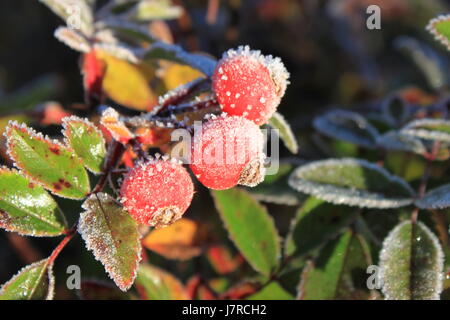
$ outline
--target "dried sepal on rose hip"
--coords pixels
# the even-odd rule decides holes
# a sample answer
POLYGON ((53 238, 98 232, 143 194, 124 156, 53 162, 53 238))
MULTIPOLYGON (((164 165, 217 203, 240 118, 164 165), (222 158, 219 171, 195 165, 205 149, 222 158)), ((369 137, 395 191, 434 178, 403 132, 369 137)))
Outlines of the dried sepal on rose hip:
POLYGON ((203 185, 211 189, 222 190, 231 188, 237 185, 254 186, 263 181, 265 173, 264 163, 265 155, 263 151, 264 145, 264 137, 258 126, 253 122, 242 117, 222 115, 218 117, 213 116, 203 125, 201 130, 195 130, 193 138, 191 156, 191 163, 190 167, 197 178, 203 185))
POLYGON ((263 56, 260 51, 250 50, 249 46, 240 47, 236 50, 228 50, 224 55, 217 65, 212 78, 213 89, 224 112, 230 115, 242 116, 254 122, 258 125, 266 124, 276 110, 285 92, 288 82, 289 75, 280 58, 275 58, 271 56, 263 56))
POLYGON ((190 175, 181 164, 173 160, 154 159, 140 164, 134 167, 125 177, 122 183, 120 193, 122 202, 125 208, 134 219, 140 223, 154 227, 159 228, 167 226, 180 219, 191 203, 194 191, 194 187, 190 175))

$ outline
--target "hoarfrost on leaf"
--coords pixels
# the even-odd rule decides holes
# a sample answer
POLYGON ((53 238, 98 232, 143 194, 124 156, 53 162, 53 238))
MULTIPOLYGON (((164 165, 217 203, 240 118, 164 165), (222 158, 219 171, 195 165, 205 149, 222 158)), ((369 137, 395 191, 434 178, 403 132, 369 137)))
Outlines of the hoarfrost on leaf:
POLYGON ((424 119, 416 120, 410 123, 401 130, 402 133, 408 135, 424 139, 435 141, 446 142, 450 142, 450 121, 446 120, 438 119, 428 119, 424 119))
POLYGON ((420 199, 415 201, 415 205, 422 209, 442 209, 450 207, 450 184, 447 184, 434 189, 427 192, 424 197, 420 199))

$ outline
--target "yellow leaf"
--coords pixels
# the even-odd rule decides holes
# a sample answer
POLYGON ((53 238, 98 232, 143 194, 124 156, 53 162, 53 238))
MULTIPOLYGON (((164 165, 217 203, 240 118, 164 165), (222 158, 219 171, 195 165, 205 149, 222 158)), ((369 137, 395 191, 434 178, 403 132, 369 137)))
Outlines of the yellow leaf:
POLYGON ((104 91, 111 99, 120 104, 133 109, 143 111, 149 111, 157 104, 157 98, 152 91, 149 85, 150 80, 154 77, 154 70, 149 66, 145 64, 136 65, 123 60, 118 59, 98 49, 96 53, 97 58, 103 61, 106 66, 106 71, 104 77, 102 86, 104 91))
POLYGON ((171 90, 181 85, 192 81, 200 77, 205 76, 201 72, 186 65, 175 64, 171 64, 165 71, 163 78, 164 83, 167 89, 167 90, 171 90))
POLYGON ((145 237, 143 244, 146 248, 155 252, 169 259, 186 260, 201 254, 201 249, 199 242, 203 236, 204 233, 200 230, 198 223, 188 219, 182 218, 170 226, 165 228, 155 230, 145 237))

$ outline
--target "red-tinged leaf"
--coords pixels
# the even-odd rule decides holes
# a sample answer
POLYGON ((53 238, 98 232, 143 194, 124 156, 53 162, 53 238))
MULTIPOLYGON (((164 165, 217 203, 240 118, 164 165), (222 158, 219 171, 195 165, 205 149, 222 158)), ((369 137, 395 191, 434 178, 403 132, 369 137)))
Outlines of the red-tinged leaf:
POLYGON ((63 234, 66 228, 66 222, 64 217, 57 204, 44 188, 36 184, 30 182, 22 175, 18 171, 0 167, 0 227, 13 232, 17 232, 24 235, 39 236, 57 236, 63 234))
POLYGON ((84 165, 90 170, 95 173, 101 173, 102 171, 103 164, 106 154, 105 141, 100 130, 95 127, 95 125, 87 120, 73 116, 63 119, 63 126, 64 128, 63 133, 66 138, 68 144, 83 161, 84 165))
POLYGON ((49 261, 49 259, 45 259, 27 266, 22 269, 10 280, 3 285, 0 289, 0 300, 49 300, 53 299, 54 291, 54 279, 52 271, 53 266, 49 261))
POLYGON ((105 63, 101 60, 96 57, 96 51, 92 50, 83 56, 82 70, 84 83, 84 88, 87 96, 87 100, 90 101, 95 100, 99 102, 103 100, 103 94, 102 85, 106 67, 105 63))
POLYGON ((133 298, 129 293, 125 293, 121 291, 112 285, 100 281, 92 280, 83 280, 81 283, 81 287, 78 293, 82 300, 130 300, 133 298))
POLYGON ((189 279, 186 285, 186 289, 187 293, 191 300, 195 299, 202 300, 216 300, 217 298, 216 296, 211 290, 203 281, 203 280, 200 276, 196 275, 189 279))
POLYGON ((120 121, 118 112, 112 108, 107 108, 103 113, 101 119, 101 124, 105 127, 115 140, 125 144, 131 139, 135 138, 135 136, 125 125, 122 121, 120 121))
POLYGON ((246 298, 257 292, 260 286, 258 284, 249 282, 245 282, 238 284, 229 289, 222 295, 222 299, 237 300, 241 300, 246 298))
POLYGON ((185 300, 189 299, 185 288, 181 282, 171 274, 163 270, 148 264, 144 264, 140 266, 136 280, 135 286, 141 297, 146 300, 185 300))
POLYGON ((15 122, 10 122, 6 130, 7 144, 8 152, 11 158, 15 161, 15 165, 19 168, 34 182, 38 183, 55 194, 64 197, 72 199, 82 199, 90 192, 90 185, 87 173, 83 166, 82 162, 73 151, 72 149, 61 144, 57 141, 47 138, 24 125, 20 125, 15 122))
POLYGON ((233 256, 228 248, 222 245, 215 245, 210 247, 209 246, 207 253, 207 257, 216 272, 221 275, 230 273, 235 271, 241 266, 244 261, 243 257, 239 254, 233 256))
POLYGON ((139 262, 141 259, 141 250, 140 237, 135 220, 110 196, 104 193, 99 193, 90 196, 83 204, 84 211, 80 217, 78 229, 84 240, 88 249, 93 251, 95 258, 101 262, 110 276, 122 291, 128 290, 134 282, 139 262))

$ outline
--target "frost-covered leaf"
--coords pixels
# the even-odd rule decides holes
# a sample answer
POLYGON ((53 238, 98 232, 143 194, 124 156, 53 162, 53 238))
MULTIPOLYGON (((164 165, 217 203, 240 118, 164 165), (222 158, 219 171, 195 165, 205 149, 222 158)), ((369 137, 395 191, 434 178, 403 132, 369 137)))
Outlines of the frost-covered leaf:
POLYGON ((301 300, 320 300, 343 299, 367 299, 369 295, 366 284, 367 276, 366 269, 371 263, 370 253, 367 245, 362 237, 349 230, 335 240, 326 245, 321 251, 318 257, 314 261, 310 261, 303 271, 298 291, 298 298, 301 300))
POLYGON ((182 64, 188 65, 200 71, 208 76, 212 76, 214 70, 217 62, 216 60, 208 56, 199 54, 194 54, 186 52, 179 46, 169 44, 161 42, 155 42, 143 55, 143 59, 149 61, 157 59, 167 60, 182 64))
POLYGON ((367 148, 374 148, 376 145, 376 140, 378 136, 378 132, 365 118, 358 114, 353 112, 341 110, 334 110, 322 116, 315 118, 313 124, 316 130, 332 138, 348 141, 367 148))
POLYGON ((57 15, 66 22, 69 27, 74 29, 79 30, 84 34, 88 36, 92 35, 93 29, 93 20, 92 10, 89 4, 84 0, 39 0, 46 5, 57 15))
POLYGON ((99 173, 102 172, 102 167, 104 159, 106 155, 105 141, 101 132, 95 125, 87 120, 73 116, 71 117, 67 117, 63 119, 63 126, 64 128, 63 133, 67 141, 67 143, 83 161, 84 165, 90 170, 95 173, 99 173))
POLYGON ((415 201, 415 205, 422 209, 442 209, 450 207, 450 184, 447 184, 434 189, 427 192, 424 197, 420 199, 415 201))
POLYGON ((256 200, 264 202, 286 205, 293 206, 299 205, 301 203, 305 200, 306 196, 299 193, 288 186, 288 177, 293 170, 292 165, 285 163, 280 164, 277 174, 271 175, 266 175, 264 181, 255 187, 249 188, 247 190, 256 200))
POLYGON ((383 243, 383 247, 380 255, 380 278, 383 283, 382 291, 387 300, 434 300, 439 299, 443 283, 443 270, 444 256, 441 247, 437 238, 423 223, 419 222, 415 224, 408 220, 401 223, 394 228, 386 238, 383 243))
POLYGON ((49 261, 49 259, 45 259, 27 266, 22 269, 11 279, 0 288, 0 300, 49 300, 53 299, 54 293, 54 279, 52 269, 53 265, 49 261))
POLYGON ((139 50, 131 47, 125 44, 117 42, 119 43, 96 43, 94 46, 94 50, 99 52, 103 52, 109 55, 122 61, 131 63, 136 65, 140 63, 139 50))
POLYGON ((114 139, 124 144, 128 143, 129 140, 134 138, 135 136, 128 128, 119 118, 119 114, 114 108, 108 107, 102 114, 100 122, 108 131, 114 139))
POLYGON ((155 252, 169 259, 186 260, 190 259, 201 254, 201 248, 200 243, 205 240, 200 238, 205 237, 202 234, 201 225, 194 221, 186 218, 182 218, 171 225, 167 227, 153 230, 143 239, 142 243, 146 248, 155 252))
POLYGON ((449 51, 450 49, 450 15, 440 15, 429 22, 426 28, 430 33, 434 35, 435 39, 443 44, 449 51))
POLYGON ((146 1, 140 1, 132 10, 128 16, 130 18, 139 21, 162 20, 166 20, 175 19, 179 18, 183 13, 183 9, 181 6, 175 5, 169 0, 148 0, 146 1))
POLYGON ((392 126, 399 126, 405 122, 409 114, 407 109, 405 103, 401 97, 397 96, 392 96, 384 100, 382 106, 382 113, 384 120, 392 126))
POLYGON ((257 202, 246 192, 240 189, 235 188, 227 190, 212 192, 216 207, 218 210, 231 239, 252 267, 259 272, 265 275, 269 275, 278 265, 278 259, 280 252, 280 246, 277 231, 273 220, 269 215, 266 209, 257 202))
POLYGON ((409 135, 396 131, 390 131, 380 136, 377 140, 377 144, 382 148, 388 150, 394 150, 401 151, 410 152, 423 155, 427 152, 427 150, 423 142, 419 139, 409 135))
POLYGON ((0 167, 0 227, 13 232, 17 232, 21 234, 35 236, 57 236, 63 234, 66 228, 66 222, 64 217, 57 204, 51 196, 40 186, 30 182, 22 175, 19 172, 0 167))
POLYGON ((96 50, 96 57, 105 63, 106 67, 106 71, 104 76, 102 85, 105 92, 111 99, 120 104, 139 111, 150 111, 157 102, 157 98, 149 86, 149 81, 153 78, 154 74, 153 70, 145 64, 136 65, 124 60, 119 59, 104 51, 100 50, 96 50))
POLYGON ((58 27, 55 31, 54 35, 57 39, 76 51, 87 53, 92 49, 87 39, 85 38, 74 30, 64 27, 58 27))
POLYGON ((99 193, 90 196, 83 204, 84 211, 80 216, 78 229, 85 242, 88 249, 93 251, 95 258, 101 262, 110 276, 121 290, 125 291, 129 289, 132 285, 136 276, 138 265, 141 258, 141 250, 140 237, 135 220, 110 196, 104 193, 99 193))
POLYGON ((445 72, 446 68, 445 64, 441 56, 429 46, 415 38, 403 36, 395 39, 395 46, 406 53, 414 62, 417 67, 422 71, 430 87, 437 90, 443 86, 447 81, 447 76, 445 72))
POLYGON ((83 166, 82 162, 72 150, 56 141, 48 138, 23 125, 14 122, 10 122, 6 130, 7 144, 8 152, 11 158, 15 161, 15 165, 33 181, 38 183, 55 194, 64 197, 72 199, 82 199, 90 192, 90 185, 87 173, 83 166))
POLYGON ((296 216, 291 223, 291 227, 285 242, 285 254, 289 256, 296 255, 301 256, 308 253, 336 236, 353 221, 357 214, 357 210, 344 206, 337 206, 312 197, 310 197, 297 212, 296 216))
POLYGON ((149 32, 148 28, 135 23, 123 20, 115 19, 107 19, 98 23, 98 28, 105 29, 109 29, 113 30, 116 34, 138 41, 144 41, 148 43, 152 43, 157 41, 149 32))
POLYGON ((412 203, 414 194, 413 190, 405 181, 398 177, 392 175, 384 169, 372 163, 359 159, 345 158, 343 159, 332 159, 320 161, 316 161, 298 168, 292 173, 289 179, 290 186, 296 190, 316 197, 331 203, 370 208, 396 208, 408 205, 412 203))
POLYGON ((112 284, 106 283, 101 281, 93 280, 82 280, 80 289, 78 294, 82 300, 131 300, 133 297, 128 293, 123 292, 118 289, 112 284))
POLYGON ((141 297, 146 300, 187 300, 189 298, 182 283, 170 273, 156 267, 146 264, 142 264, 139 268, 138 274, 136 280, 135 286, 141 297))
POLYGON ((293 154, 297 154, 299 147, 296 139, 289 125, 283 116, 279 112, 275 112, 269 120, 269 124, 272 128, 277 129, 280 137, 286 146, 293 154))
POLYGON ((438 119, 419 119, 421 120, 416 120, 410 123, 401 130, 402 133, 416 137, 431 140, 445 142, 450 142, 450 121, 446 120, 438 119))

